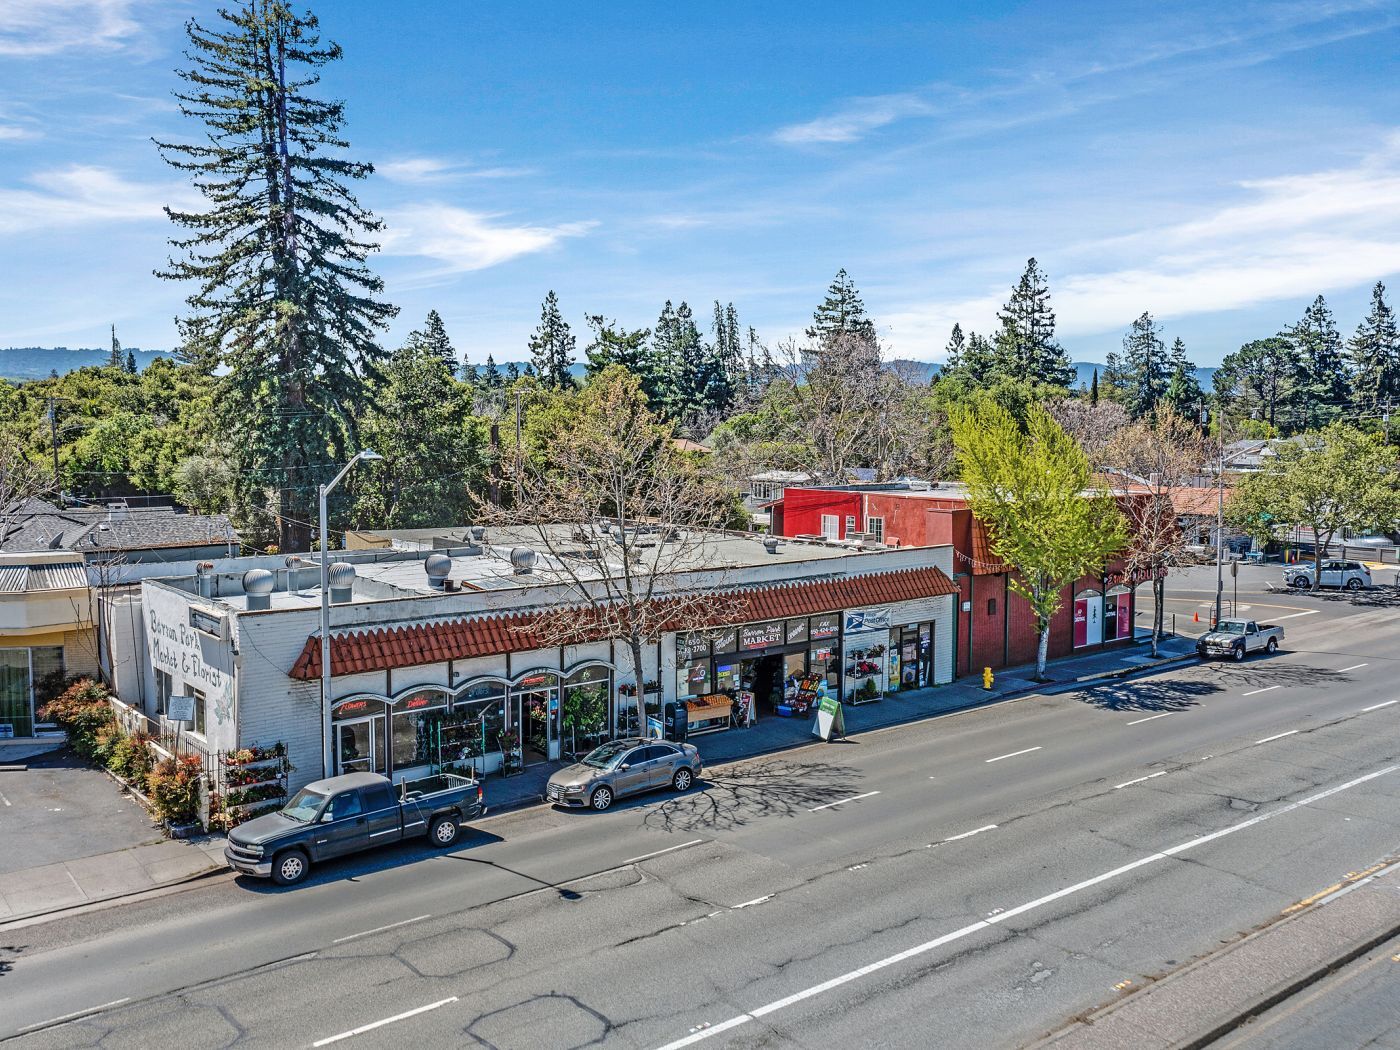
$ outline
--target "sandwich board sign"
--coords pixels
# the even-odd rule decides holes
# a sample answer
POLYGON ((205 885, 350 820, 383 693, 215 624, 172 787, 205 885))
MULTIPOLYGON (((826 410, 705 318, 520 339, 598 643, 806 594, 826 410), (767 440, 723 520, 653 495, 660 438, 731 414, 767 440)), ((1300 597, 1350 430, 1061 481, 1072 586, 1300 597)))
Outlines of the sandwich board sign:
POLYGON ((194 721, 194 714, 195 698, 190 695, 173 695, 168 698, 166 717, 167 721, 191 723, 194 721))
POLYGON ((830 741, 834 736, 845 737, 843 709, 839 701, 832 697, 824 696, 818 701, 816 717, 812 729, 812 734, 825 741, 830 741))

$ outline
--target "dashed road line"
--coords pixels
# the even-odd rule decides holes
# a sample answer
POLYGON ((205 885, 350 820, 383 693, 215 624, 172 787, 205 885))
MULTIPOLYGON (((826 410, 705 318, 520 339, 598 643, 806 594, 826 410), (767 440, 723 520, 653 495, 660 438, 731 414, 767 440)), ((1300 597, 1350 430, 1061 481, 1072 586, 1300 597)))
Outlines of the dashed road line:
POLYGON ((1128 726, 1140 724, 1165 717, 1176 712, 1166 712, 1154 715, 1127 723, 1128 726))
POLYGON ((1262 744, 1283 738, 1295 734, 1300 731, 1294 729, 1255 741, 1256 744, 1262 744))
POLYGON ((1362 713, 1366 713, 1390 706, 1400 702, 1393 699, 1391 700, 1376 704, 1362 709, 1362 713))
POLYGON ((385 1026, 441 1007, 459 1001, 457 995, 423 1006, 329 1037, 317 1041, 312 1044, 315 1049, 380 1028, 385 1026))
POLYGON ((811 812, 815 812, 833 807, 842 805, 848 802, 854 801, 874 796, 882 793, 877 790, 835 801, 812 808, 807 811, 811 812))
POLYGON ((675 851, 690 847, 706 841, 705 839, 696 839, 691 841, 623 861, 620 866, 624 866, 660 856, 675 851))
POLYGON ((32 1024, 19 1028, 17 1032, 23 1032, 55 1025, 83 1017, 129 1002, 131 997, 125 997, 110 1002, 76 1011, 44 1021, 32 1024))
POLYGON ((1320 611, 1316 609, 1293 613, 1287 615, 1275 617, 1272 619, 1281 620, 1295 618, 1317 614, 1320 611))
POLYGON ((1274 685, 1243 693, 1242 696, 1251 696, 1281 688, 1281 685, 1274 685))
POLYGON ((1041 750, 1042 746, 1037 746, 1012 753, 985 760, 986 763, 991 763, 1041 750))
POLYGON ((992 824, 946 838, 943 842, 951 842, 969 838, 982 832, 996 829, 998 825, 992 824))
POLYGON ((1369 663, 1364 662, 1347 668, 1340 669, 1337 673, 1345 673, 1357 670, 1364 667, 1369 666, 1369 663))
POLYGON ((394 929, 431 918, 429 914, 419 916, 335 939, 330 943, 338 944, 394 929))
POLYGON ((1165 775, 1169 771, 1163 770, 1146 776, 1115 785, 1115 790, 1120 789, 1137 784, 1165 775))

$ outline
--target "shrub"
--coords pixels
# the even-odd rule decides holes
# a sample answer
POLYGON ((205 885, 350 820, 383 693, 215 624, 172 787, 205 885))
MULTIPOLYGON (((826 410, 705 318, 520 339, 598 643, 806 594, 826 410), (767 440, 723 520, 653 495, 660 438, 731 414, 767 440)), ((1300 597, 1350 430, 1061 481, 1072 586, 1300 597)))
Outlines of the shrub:
POLYGON ((194 823, 198 820, 201 782, 203 778, 203 763, 199 756, 187 756, 163 759, 147 777, 148 794, 159 818, 168 824, 194 823))
POLYGON ((138 733, 120 739, 113 746, 107 760, 108 769, 123 780, 144 786, 147 775, 152 771, 154 764, 153 756, 148 744, 150 738, 146 734, 138 733))
POLYGON ((59 696, 44 706, 40 712, 40 718, 57 723, 66 733, 70 746, 81 757, 95 759, 101 751, 104 762, 106 754, 115 743, 113 735, 120 735, 115 726, 115 715, 107 701, 109 694, 105 686, 89 678, 76 680, 59 696))

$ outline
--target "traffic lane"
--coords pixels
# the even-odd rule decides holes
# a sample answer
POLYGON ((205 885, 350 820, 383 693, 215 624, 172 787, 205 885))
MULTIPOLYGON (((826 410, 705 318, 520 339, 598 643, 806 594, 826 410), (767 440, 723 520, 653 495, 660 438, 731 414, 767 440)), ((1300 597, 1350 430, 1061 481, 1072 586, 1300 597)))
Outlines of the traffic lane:
MULTIPOLYGON (((854 869, 814 870, 785 890, 786 869, 721 843, 666 853, 622 871, 584 881, 572 899, 540 893, 367 936, 276 967, 186 990, 179 1000, 205 1018, 217 1013, 256 1045, 323 1040, 455 996, 458 1001, 393 1023, 394 1036, 432 1045, 459 1045, 465 1038, 517 1033, 518 1039, 490 1040, 504 1046, 554 1046, 559 1032, 598 1033, 616 1045, 656 1045, 682 1021, 703 1025, 732 1001, 751 1009, 753 993, 807 988, 838 966, 853 968, 907 948, 910 937, 934 937, 1125 863, 1163 844, 1254 816, 1219 802, 1217 785, 1204 781, 1197 791, 1159 795, 1151 805, 1099 799, 1092 807, 1059 805, 1002 830, 927 849, 916 844, 899 855, 854 869), (772 877, 771 894, 742 900, 722 896, 738 884, 752 885, 772 877), (356 972, 339 984, 325 975, 356 972)), ((1339 822, 1330 810, 1314 824, 1308 811, 1287 814, 1306 849, 1300 851, 1292 833, 1254 841, 1234 859, 1171 863, 1198 875, 1224 864, 1274 861, 1312 889, 1335 879, 1334 865, 1347 848, 1369 850, 1368 821, 1339 822)), ((88 1045, 109 1035, 159 1047, 170 1000, 125 1006, 72 1026, 71 1045, 88 1045)), ((1194 902, 1180 954, 1238 920, 1237 909, 1217 915, 1196 901, 1200 887, 1193 885, 1173 894, 1194 902)), ((1263 769, 1247 761, 1236 761, 1243 782, 1230 790, 1263 798, 1300 782, 1300 768, 1263 769)), ((1339 734, 1329 744, 1352 769, 1366 760, 1375 738, 1339 734)), ((1222 898, 1229 906, 1247 893, 1274 891, 1246 878, 1222 898)), ((960 964, 979 938, 998 938, 980 929, 957 949, 960 964)), ((1104 947, 1084 967, 1098 988, 1104 947)), ((1394 817, 1393 792, 1372 807, 1394 817)))
POLYGON ((1322 1046, 1349 1047, 1400 1048, 1400 938, 1394 938, 1246 1024, 1236 1031, 1210 1044, 1213 1050, 1310 1050, 1322 1046))

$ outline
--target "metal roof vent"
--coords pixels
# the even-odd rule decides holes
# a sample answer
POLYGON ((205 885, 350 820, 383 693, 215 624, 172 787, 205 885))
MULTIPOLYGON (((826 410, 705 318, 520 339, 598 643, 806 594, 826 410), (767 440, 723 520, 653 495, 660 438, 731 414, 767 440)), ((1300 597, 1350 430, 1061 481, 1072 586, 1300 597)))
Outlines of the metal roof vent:
POLYGON ((471 538, 474 543, 480 543, 484 540, 486 533, 486 527, 479 525, 474 525, 469 527, 468 532, 471 538))
POLYGON ((344 562, 334 562, 328 568, 329 600, 333 603, 341 604, 350 602, 353 598, 353 587, 356 576, 356 569, 352 564, 344 562))
POLYGON ((250 569, 242 575, 242 584, 247 600, 247 607, 249 611, 265 610, 271 608, 271 594, 275 587, 275 575, 266 569, 250 569))
POLYGON ((527 547, 514 547, 510 553, 510 561, 515 573, 523 575, 532 573, 537 560, 537 552, 527 547))
POLYGON ((212 574, 213 562, 199 562, 195 567, 196 571, 197 593, 202 598, 212 598, 213 582, 212 574))
POLYGON ((435 553, 428 556, 424 562, 424 568, 427 575, 429 584, 433 589, 441 591, 445 589, 445 581, 452 568, 452 560, 447 554, 435 553))
POLYGON ((779 547, 779 538, 770 536, 762 540, 763 545, 769 554, 777 554, 779 547))

